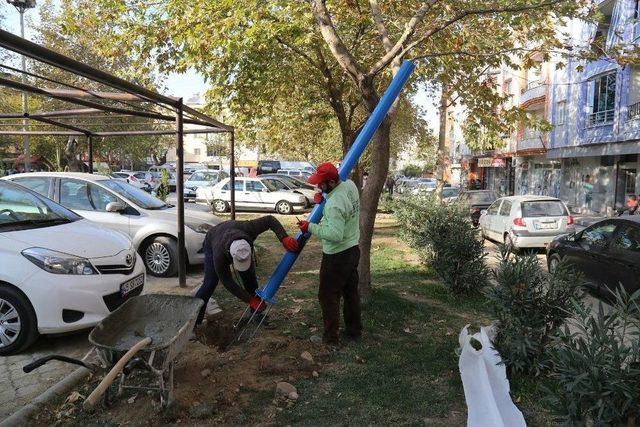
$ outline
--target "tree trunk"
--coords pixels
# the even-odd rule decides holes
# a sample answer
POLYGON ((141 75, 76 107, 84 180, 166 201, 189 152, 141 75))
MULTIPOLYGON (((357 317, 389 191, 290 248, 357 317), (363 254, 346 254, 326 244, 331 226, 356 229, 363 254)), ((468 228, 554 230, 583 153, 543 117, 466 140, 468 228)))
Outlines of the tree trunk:
POLYGON ((361 193, 360 206, 360 239, 359 244, 361 255, 359 266, 359 290, 362 295, 367 296, 371 294, 370 254, 375 222, 379 200, 388 172, 389 165, 390 145, 390 132, 392 120, 388 115, 382 123, 376 133, 371 144, 373 146, 372 153, 371 169, 369 173, 366 185, 361 193))
POLYGON ((447 112, 450 98, 449 87, 443 84, 442 89, 441 99, 439 107, 439 125, 438 148, 436 170, 436 181, 437 179, 436 194, 440 200, 442 196, 442 189, 444 185, 444 178, 448 160, 447 133, 448 129, 447 112))

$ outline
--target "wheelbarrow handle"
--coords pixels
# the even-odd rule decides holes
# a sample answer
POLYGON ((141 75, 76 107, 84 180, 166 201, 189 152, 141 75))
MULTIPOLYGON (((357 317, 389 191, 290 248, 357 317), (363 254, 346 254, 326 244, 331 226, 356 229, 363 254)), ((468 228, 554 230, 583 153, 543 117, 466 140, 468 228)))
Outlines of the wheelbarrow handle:
POLYGON ((34 370, 52 360, 56 360, 72 364, 83 366, 91 371, 95 371, 95 367, 81 360, 65 356, 59 355, 49 355, 38 359, 33 362, 28 364, 23 367, 23 372, 28 373, 34 370))
POLYGON ((122 357, 114 366, 92 393, 88 396, 83 405, 83 409, 86 411, 92 409, 99 399, 131 359, 141 350, 150 344, 153 340, 149 337, 147 337, 137 343, 126 353, 122 357))

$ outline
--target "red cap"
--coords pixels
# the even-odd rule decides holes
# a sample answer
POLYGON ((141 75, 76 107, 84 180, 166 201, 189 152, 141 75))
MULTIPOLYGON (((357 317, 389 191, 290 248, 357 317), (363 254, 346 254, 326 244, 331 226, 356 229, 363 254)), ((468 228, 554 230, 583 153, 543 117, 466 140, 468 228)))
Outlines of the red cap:
POLYGON ((310 176, 307 181, 311 184, 315 185, 332 180, 337 180, 339 177, 338 171, 334 165, 327 162, 328 163, 323 163, 318 166, 315 173, 310 176))

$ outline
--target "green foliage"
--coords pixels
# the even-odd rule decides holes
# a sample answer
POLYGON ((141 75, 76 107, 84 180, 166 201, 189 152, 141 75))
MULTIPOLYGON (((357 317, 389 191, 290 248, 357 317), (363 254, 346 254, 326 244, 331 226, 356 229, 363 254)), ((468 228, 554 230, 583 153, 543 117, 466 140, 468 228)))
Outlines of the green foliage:
POLYGON ((484 288, 488 281, 489 271, 485 261, 483 245, 479 238, 477 229, 473 228, 468 217, 468 209, 458 204, 444 204, 433 193, 428 195, 401 199, 396 204, 394 213, 401 227, 401 235, 412 248, 416 249, 422 261, 433 269, 452 292, 456 294, 477 292, 484 288))
POLYGON ((550 356, 553 367, 551 373, 553 385, 544 389, 548 396, 551 410, 563 424, 604 426, 636 425, 640 412, 640 309, 640 291, 629 296, 623 291, 617 294, 613 306, 605 308, 601 301, 595 314, 590 307, 574 304, 574 308, 577 313, 575 322, 560 331, 550 347, 550 356))
POLYGON ((168 196, 169 192, 169 183, 170 175, 167 169, 162 169, 160 173, 160 182, 157 190, 156 191, 156 197, 165 202, 168 196))
POLYGON ((486 293, 489 305, 498 323, 498 331, 494 343, 509 371, 513 373, 522 373, 538 375, 549 369, 549 351, 551 338, 572 314, 570 302, 577 299, 581 293, 579 275, 561 265, 553 275, 546 274, 535 255, 516 256, 511 258, 503 250, 503 257, 495 273, 496 286, 489 288, 486 293))
POLYGON ((403 168, 402 172, 405 177, 417 177, 421 175, 422 173, 422 169, 420 166, 412 164, 408 164, 403 168))

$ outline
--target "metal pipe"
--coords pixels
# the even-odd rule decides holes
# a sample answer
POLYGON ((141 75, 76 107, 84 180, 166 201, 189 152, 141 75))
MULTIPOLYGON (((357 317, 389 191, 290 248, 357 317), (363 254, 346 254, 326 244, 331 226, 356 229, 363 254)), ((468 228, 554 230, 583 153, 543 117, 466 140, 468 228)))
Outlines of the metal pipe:
POLYGON ((55 126, 83 133, 87 135, 91 134, 91 131, 72 125, 68 124, 42 117, 32 117, 29 115, 27 115, 28 118, 44 123, 55 126))
POLYGON ((186 261, 185 256, 186 252, 185 245, 184 203, 184 163, 183 130, 183 107, 182 98, 179 98, 176 109, 176 146, 177 168, 176 193, 177 195, 178 219, 178 274, 180 287, 186 287, 186 261))
MULTIPOLYGON (((415 66, 412 62, 405 60, 355 140, 342 162, 339 171, 340 180, 346 180, 371 140, 404 86, 408 80, 415 66)), ((256 294, 262 299, 275 304, 274 296, 299 254, 299 253, 286 252, 279 264, 269 279, 267 285, 262 289, 257 290, 256 294)), ((313 223, 318 223, 322 217, 325 201, 314 207, 307 220, 313 223)), ((299 233, 296 237, 302 248, 311 235, 299 233)))
POLYGON ((90 80, 102 83, 111 87, 133 94, 170 106, 176 107, 179 101, 174 98, 165 96, 132 83, 58 53, 54 51, 14 35, 4 30, 0 30, 0 46, 7 49, 36 60, 84 77, 90 80))
POLYGON ((40 135, 59 136, 80 136, 84 135, 83 133, 70 131, 21 131, 8 131, 0 130, 0 135, 17 136, 26 135, 24 134, 36 136, 40 135))
POLYGON ((236 219, 235 196, 235 141, 235 133, 233 129, 230 133, 230 186, 231 184, 230 192, 230 207, 231 219, 234 220, 236 219))
MULTIPOLYGON (((24 134, 23 138, 24 162, 24 171, 29 173, 30 167, 30 161, 31 157, 30 152, 30 142, 28 134, 24 134)), ((26 91, 22 91, 22 107, 24 115, 28 114, 28 96, 26 91)), ((25 7, 19 8, 21 37, 24 39, 24 17, 25 7)), ((22 71, 26 73, 26 59, 23 55, 21 58, 21 63, 22 71)), ((29 124, 26 118, 23 121, 23 131, 29 131, 29 124)), ((26 84, 26 75, 22 73, 22 82, 26 84)))
POLYGON ((88 155, 88 161, 89 173, 93 175, 93 148, 92 139, 91 135, 87 135, 88 155))

